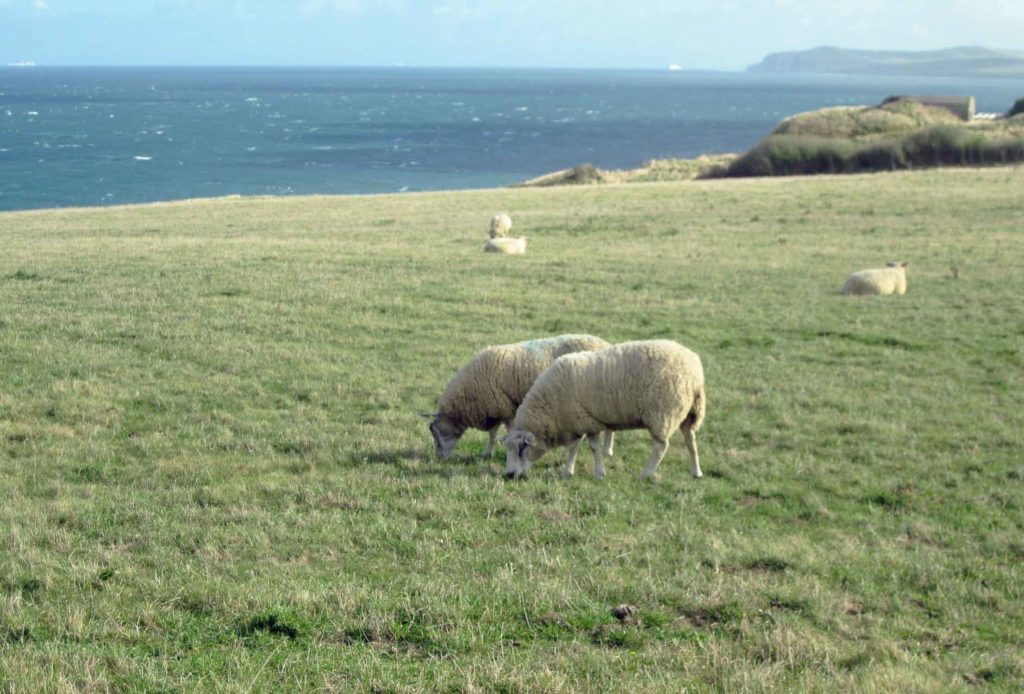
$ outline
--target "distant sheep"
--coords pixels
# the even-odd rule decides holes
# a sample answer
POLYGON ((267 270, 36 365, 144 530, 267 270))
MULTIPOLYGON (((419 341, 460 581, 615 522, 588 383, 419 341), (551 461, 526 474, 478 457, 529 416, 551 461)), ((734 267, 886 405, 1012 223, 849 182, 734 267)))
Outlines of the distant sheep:
POLYGON ((860 271, 850 275, 845 282, 842 289, 843 295, 886 295, 891 294, 902 295, 906 293, 907 283, 906 271, 907 263, 899 261, 889 261, 886 268, 879 268, 860 271))
POLYGON ((512 227, 512 221, 508 215, 503 213, 499 213, 494 216, 490 222, 489 234, 491 239, 507 236, 512 227))
POLYGON ((517 238, 509 237, 497 237, 487 241, 484 248, 485 252, 509 254, 525 254, 527 241, 526 237, 517 238))
POLYGON ((669 437, 678 427, 683 433, 691 460, 691 473, 696 478, 701 477, 695 434, 703 421, 706 401, 703 370, 699 356, 676 342, 665 340, 625 342, 600 351, 572 354, 559 358, 538 378, 519 407, 511 429, 503 440, 507 455, 506 477, 521 477, 549 448, 568 446, 568 457, 563 473, 566 477, 574 474, 575 459, 584 436, 595 454, 595 477, 606 476, 596 432, 646 428, 653 438, 652 453, 642 474, 645 479, 653 475, 668 448, 669 437))
MULTIPOLYGON (((610 345, 604 339, 588 335, 563 335, 556 337, 485 348, 458 371, 448 384, 439 401, 438 413, 425 416, 432 419, 429 427, 435 442, 438 458, 447 458, 466 429, 473 428, 489 432, 489 441, 484 456, 490 457, 493 453, 499 425, 504 424, 508 428, 515 416, 516 410, 537 378, 558 357, 575 352, 603 349, 610 345)), ((612 455, 613 437, 609 432, 606 442, 606 454, 612 455)))

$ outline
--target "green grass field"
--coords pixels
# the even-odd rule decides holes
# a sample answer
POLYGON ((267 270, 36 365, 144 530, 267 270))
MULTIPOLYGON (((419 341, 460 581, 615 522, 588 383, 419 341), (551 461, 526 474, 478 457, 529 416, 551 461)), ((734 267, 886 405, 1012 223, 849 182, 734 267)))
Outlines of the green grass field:
POLYGON ((335 198, 233 199, 121 208, 0 214, 0 687, 4 691, 761 691, 770 689, 912 691, 1024 686, 1024 168, 810 178, 754 179, 335 198), (707 420, 698 437, 706 478, 692 480, 681 439, 674 438, 655 485, 638 480, 650 444, 646 432, 624 432, 604 483, 593 480, 590 453, 582 450, 575 480, 559 479, 562 452, 547 457, 519 484, 501 480, 505 459, 479 460, 487 435, 467 433, 453 462, 438 463, 423 419, 455 370, 482 346, 568 332, 591 332, 612 341, 672 337, 702 355, 708 384, 707 420), (910 261, 908 295, 854 300, 838 294, 846 274, 891 259, 910 261), (489 216, 506 209, 530 242, 528 256, 483 254, 489 216), (636 623, 620 623, 610 612, 622 602, 639 608, 636 623))

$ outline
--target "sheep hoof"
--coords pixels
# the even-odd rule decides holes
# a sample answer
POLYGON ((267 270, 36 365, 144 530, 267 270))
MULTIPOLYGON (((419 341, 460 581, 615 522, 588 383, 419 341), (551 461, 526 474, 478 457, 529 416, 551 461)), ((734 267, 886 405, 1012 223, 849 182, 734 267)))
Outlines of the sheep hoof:
POLYGON ((561 472, 561 477, 564 479, 572 478, 574 476, 574 472, 573 470, 569 470, 563 469, 561 472))
POLYGON ((504 479, 510 481, 516 481, 524 479, 525 475, 513 472, 506 472, 504 475, 504 479))
POLYGON ((694 479, 700 479, 704 476, 702 472, 697 472, 699 473, 693 474, 694 479))
POLYGON ((606 476, 604 473, 595 473, 595 479, 600 480, 604 480, 606 476))

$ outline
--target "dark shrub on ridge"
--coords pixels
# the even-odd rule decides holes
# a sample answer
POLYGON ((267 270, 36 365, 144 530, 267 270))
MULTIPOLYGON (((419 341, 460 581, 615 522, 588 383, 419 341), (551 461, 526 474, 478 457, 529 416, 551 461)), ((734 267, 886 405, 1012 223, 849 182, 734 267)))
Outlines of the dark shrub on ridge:
POLYGON ((721 175, 732 177, 850 173, 948 166, 973 166, 1024 162, 1024 137, 993 139, 964 127, 952 125, 938 125, 902 136, 858 142, 847 139, 789 135, 771 135, 732 163, 721 175))

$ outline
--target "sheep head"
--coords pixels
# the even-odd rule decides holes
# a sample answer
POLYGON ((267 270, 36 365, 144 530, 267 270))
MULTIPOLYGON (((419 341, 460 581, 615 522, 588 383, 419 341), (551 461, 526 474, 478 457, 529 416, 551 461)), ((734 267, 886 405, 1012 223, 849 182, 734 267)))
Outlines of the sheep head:
POLYGON ((511 219, 504 213, 497 213, 492 219, 490 225, 490 237, 493 238, 506 236, 508 232, 512 227, 511 219))
POLYGON ((429 429, 434 439, 437 457, 441 459, 446 459, 451 455, 456 445, 464 432, 466 427, 453 419, 439 413, 435 415, 424 415, 433 418, 429 425, 429 429))
POLYGON ((522 477, 532 465, 537 460, 546 452, 547 447, 537 440, 536 436, 531 432, 513 428, 502 440, 506 448, 506 478, 511 479, 522 477))

